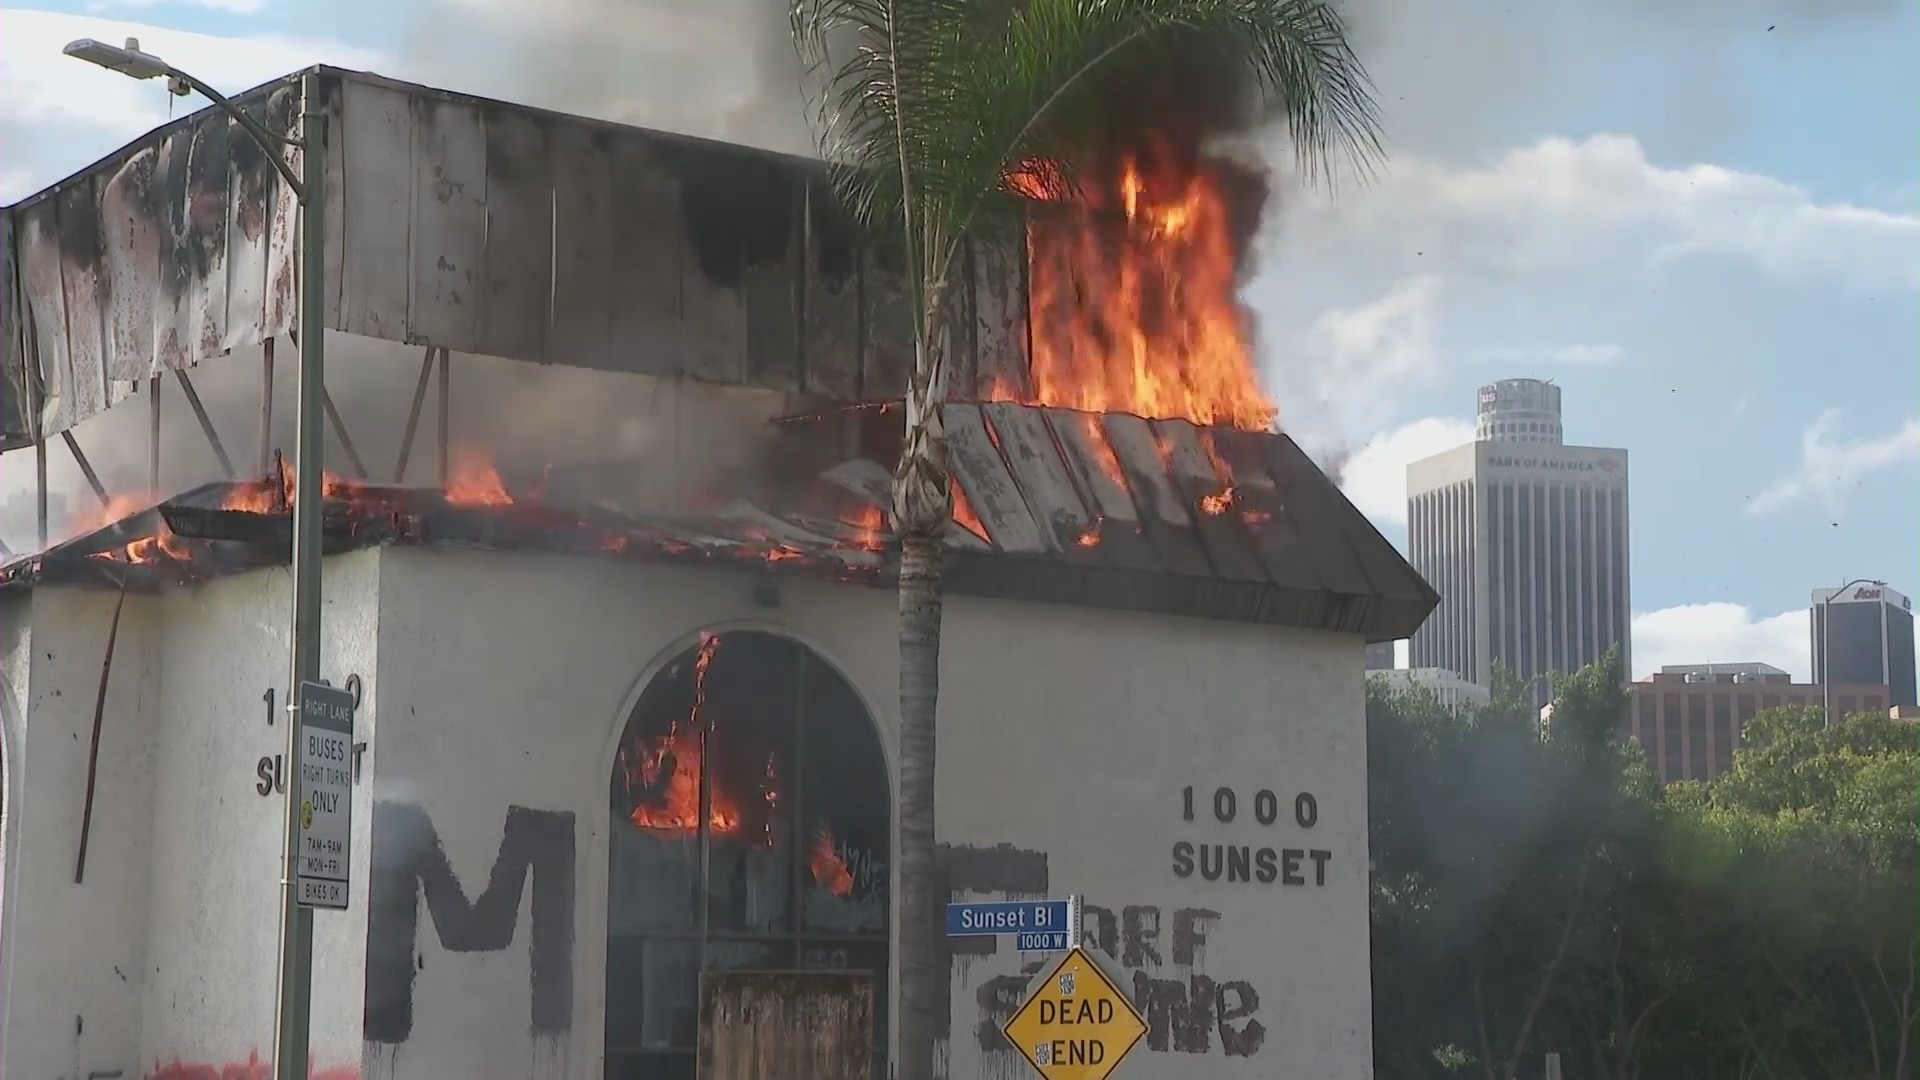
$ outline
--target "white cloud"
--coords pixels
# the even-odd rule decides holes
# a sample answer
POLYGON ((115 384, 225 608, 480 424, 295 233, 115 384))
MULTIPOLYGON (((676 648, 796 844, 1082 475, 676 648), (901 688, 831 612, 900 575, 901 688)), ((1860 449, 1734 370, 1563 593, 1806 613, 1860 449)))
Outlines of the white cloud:
POLYGON ((1920 460, 1920 419, 1910 418, 1897 430, 1887 435, 1848 440, 1835 434, 1841 413, 1838 409, 1827 409, 1801 434, 1801 458, 1797 468, 1751 499, 1745 510, 1750 515, 1763 515, 1777 511, 1805 497, 1816 496, 1835 504, 1848 487, 1860 484, 1868 472, 1920 460))
POLYGON ((1706 252, 1744 259, 1780 277, 1830 279, 1862 288, 1920 288, 1920 214, 1818 200, 1805 189, 1772 177, 1704 163, 1667 167, 1649 161, 1636 137, 1605 133, 1582 139, 1552 137, 1507 152, 1483 167, 1458 168, 1411 156, 1390 160, 1378 183, 1345 193, 1339 201, 1312 200, 1288 222, 1289 238, 1328 252, 1352 245, 1357 231, 1391 250, 1418 253, 1429 262, 1502 275, 1589 267, 1603 256, 1630 257, 1651 264, 1706 252))
POLYGON ((9 204, 16 201, 35 190, 34 175, 31 171, 25 168, 9 165, 0 167, 0 205, 9 204))
POLYGON ((1722 601, 1672 607, 1636 614, 1631 627, 1635 679, 1642 678, 1669 664, 1764 662, 1789 671, 1796 681, 1808 681, 1811 669, 1809 616, 1805 608, 1759 618, 1746 606, 1722 601))
POLYGON ((1536 363, 1549 366, 1595 367, 1611 366, 1625 357, 1626 349, 1622 344, 1607 342, 1578 342, 1532 347, 1504 346, 1480 350, 1476 355, 1481 360, 1505 363, 1536 363))
MULTIPOLYGON (((300 39, 274 35, 218 36, 187 32, 116 19, 0 7, 0 85, 6 86, 7 106, 4 122, 16 131, 25 130, 8 167, 30 173, 43 183, 78 169, 116 145, 177 115, 206 105, 202 99, 174 99, 158 81, 139 82, 62 55, 63 46, 79 37, 118 43, 127 37, 139 38, 142 48, 228 92, 244 89, 321 61, 349 68, 378 68, 382 55, 324 39, 300 39), (19 144, 26 143, 27 160, 21 162, 19 144)), ((24 194, 10 187, 16 177, 8 176, 8 199, 24 194)))
POLYGON ((1406 522, 1406 467, 1410 463, 1474 440, 1474 425, 1467 421, 1449 418, 1424 418, 1378 435, 1344 463, 1341 473, 1342 489, 1352 503, 1378 525, 1404 526, 1406 522))
POLYGON ((1440 362, 1433 338, 1435 313, 1444 282, 1435 275, 1417 275, 1395 283, 1386 294, 1365 303, 1322 311, 1303 332, 1268 348, 1264 366, 1267 385, 1282 404, 1281 425, 1310 453, 1323 456, 1343 450, 1349 432, 1374 432, 1392 420, 1399 394, 1435 375, 1440 362))
POLYGON ((194 7, 240 15, 257 14, 266 7, 265 0, 95 0, 86 7, 89 12, 97 14, 121 8, 148 8, 172 2, 194 7))

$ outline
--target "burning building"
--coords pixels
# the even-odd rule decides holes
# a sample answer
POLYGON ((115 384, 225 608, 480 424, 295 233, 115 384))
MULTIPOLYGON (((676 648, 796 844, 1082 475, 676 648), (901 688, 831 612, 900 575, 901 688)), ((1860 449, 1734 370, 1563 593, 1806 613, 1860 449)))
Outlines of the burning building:
MULTIPOLYGON (((395 423, 371 425, 336 382, 325 501, 324 672, 357 696, 349 908, 315 915, 314 1076, 690 1077, 702 970, 841 968, 892 978, 896 649, 886 491, 911 336, 897 272, 833 217, 815 164, 329 70, 327 321, 370 379, 394 379, 395 423), (655 423, 638 443, 601 447, 579 414, 542 421, 546 462, 463 433, 452 390, 492 364, 545 380, 592 372, 596 391, 655 423)), ((1284 434, 1253 376, 1233 287, 1236 244, 1206 177, 1130 167, 1115 174, 1111 205, 1037 211, 1027 236, 972 248, 957 304, 956 402, 947 409, 958 504, 949 534, 938 788, 944 884, 957 899, 1083 894, 1087 940, 1113 954, 1150 1026, 1132 1077, 1366 1074, 1370 1060, 1363 646, 1412 634, 1437 597, 1284 434)), ((185 117, 0 215, 0 447, 97 476, 86 447, 138 389, 158 418, 161 375, 180 384, 208 475, 166 485, 155 434, 151 489, 132 497, 94 484, 99 509, 0 569, 5 871, 0 878, 0 1074, 253 1077, 270 1053, 285 711, 289 470, 277 459, 269 386, 252 455, 240 463, 192 379, 272 378, 272 347, 293 329, 294 203, 219 112, 185 117)), ((1002 1075, 1018 1062, 998 1033, 1030 970, 1005 941, 951 941, 947 1076, 1002 1075)), ((294 83, 281 79, 236 100, 285 130, 294 83)), ((884 991, 875 1036, 883 1069, 890 1032, 884 991)), ((474 408, 512 409, 513 394, 488 392, 474 408)))

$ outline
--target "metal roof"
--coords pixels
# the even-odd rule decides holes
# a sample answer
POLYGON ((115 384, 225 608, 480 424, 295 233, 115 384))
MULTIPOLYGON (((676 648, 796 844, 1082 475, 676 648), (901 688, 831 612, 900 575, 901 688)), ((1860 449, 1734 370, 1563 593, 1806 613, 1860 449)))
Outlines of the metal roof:
MULTIPOLYGON (((356 72, 319 67, 327 118, 325 325, 339 332, 510 359, 762 386, 845 401, 899 396, 912 355, 912 323, 900 273, 884 250, 863 248, 832 206, 820 162, 463 95, 356 72)), ((157 128, 84 170, 0 212, 0 451, 56 435, 127 397, 136 382, 290 333, 296 319, 297 202, 271 163, 222 111, 210 107, 157 128)), ((975 244, 963 259, 953 302, 965 331, 955 336, 951 383, 956 393, 1024 371, 1026 312, 1017 233, 1002 244, 975 244)), ((298 75, 233 96, 271 132, 286 133, 297 118, 298 75)))
MULTIPOLYGON (((1439 600, 1435 592, 1287 436, 1007 403, 952 403, 945 412, 959 507, 948 535, 947 588, 955 594, 1149 612, 1355 633, 1377 641, 1409 637, 1439 600)), ((366 487, 337 489, 327 503, 329 551, 386 542, 525 550, 684 562, 884 584, 895 565, 879 520, 887 504, 887 436, 898 424, 884 409, 848 408, 795 424, 769 453, 802 472, 697 511, 665 516, 520 501, 500 507, 452 507, 437 491, 366 487)), ((69 583, 146 589, 285 561, 291 533, 287 514, 219 510, 234 486, 213 485, 0 570, 0 586, 69 583), (164 518, 182 559, 148 547, 149 563, 128 565, 125 545, 157 534, 164 518)))

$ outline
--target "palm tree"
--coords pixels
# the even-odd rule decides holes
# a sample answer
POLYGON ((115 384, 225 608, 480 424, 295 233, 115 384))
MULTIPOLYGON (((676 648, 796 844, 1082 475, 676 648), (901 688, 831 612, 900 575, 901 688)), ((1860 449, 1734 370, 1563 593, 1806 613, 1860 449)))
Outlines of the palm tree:
POLYGON ((942 602, 942 535, 953 509, 942 409, 947 387, 949 293, 964 244, 1020 218, 1025 195, 1072 196, 1075 163, 1083 159, 1103 79, 1182 51, 1204 50, 1218 68, 1241 68, 1286 124, 1302 166, 1323 178, 1340 152, 1368 162, 1381 148, 1369 83, 1330 0, 789 0, 792 31, 802 58, 825 76, 819 134, 841 203, 871 235, 896 234, 903 243, 908 295, 915 313, 915 360, 905 394, 903 447, 893 482, 891 523, 899 539, 900 847, 900 1035, 902 1080, 931 1080, 932 1048, 948 974, 937 966, 940 898, 934 895, 936 713, 942 602))

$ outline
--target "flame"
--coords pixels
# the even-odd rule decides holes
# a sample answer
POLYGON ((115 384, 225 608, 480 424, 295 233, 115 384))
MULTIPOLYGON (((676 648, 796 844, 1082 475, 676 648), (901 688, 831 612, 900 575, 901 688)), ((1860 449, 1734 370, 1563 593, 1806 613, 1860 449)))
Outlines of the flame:
POLYGON ((885 548, 886 514, 877 504, 863 503, 856 510, 840 519, 856 531, 852 542, 854 546, 871 551, 880 551, 885 548))
MULTIPOLYGON (((1187 174, 1129 157, 1106 189, 1087 184, 1073 204, 1058 204, 1030 224, 1032 340, 1031 395, 998 383, 987 396, 1099 412, 1127 412, 1151 418, 1184 418, 1203 425, 1224 424, 1251 430, 1270 430, 1278 413, 1272 401, 1260 390, 1252 357, 1250 326, 1237 300, 1235 254, 1227 206, 1219 185, 1204 166, 1187 174)), ((1039 175, 1023 168, 1008 175, 1008 189, 1025 194, 1045 193, 1039 175)), ((1171 162, 1178 156, 1156 151, 1154 158, 1171 162)))
POLYGON ((189 559, 192 552, 181 539, 162 522, 156 535, 141 538, 127 545, 124 550, 128 562, 143 563, 156 561, 161 555, 177 559, 189 559))
MULTIPOLYGON (((278 468, 278 483, 273 477, 238 483, 230 487, 222 499, 222 509, 255 513, 289 513, 294 502, 297 472, 291 465, 278 468)), ((373 494, 365 483, 345 478, 330 470, 322 470, 322 498, 348 501, 373 501, 373 494)))
POLYGON ((449 462, 449 474, 444 487, 445 498, 450 505, 465 507, 497 507, 513 505, 514 500, 506 490, 489 454, 479 448, 463 447, 454 451, 449 462))
POLYGON ((991 543, 989 534, 967 499, 963 487, 956 481, 949 481, 953 500, 953 522, 972 533, 984 542, 991 543))
POLYGON ((107 561, 125 562, 131 564, 146 564, 158 562, 163 557, 184 560, 192 558, 192 551, 183 540, 175 534, 162 522, 155 534, 137 539, 119 548, 92 554, 89 558, 107 561))
MULTIPOLYGON (((700 781, 708 731, 703 725, 707 674, 720 643, 717 635, 703 631, 694 661, 694 700, 683 727, 677 720, 665 735, 636 745, 630 755, 623 751, 622 765, 629 790, 638 786, 645 794, 636 800, 628 818, 639 827, 674 836, 692 836, 700 820, 700 781)), ((734 794, 721 784, 717 773, 711 775, 709 827, 713 833, 730 834, 739 830, 744 818, 734 794)), ((766 777, 770 789, 773 781, 771 759, 766 777)))
POLYGON ((1104 472, 1125 492, 1130 492, 1130 486, 1116 453, 1106 435, 1098 414, 1089 412, 1079 414, 1086 436, 1087 443, 1104 472))
MULTIPOLYGON (((172 532, 163 521, 157 521, 157 530, 154 534, 136 539, 116 549, 93 553, 89 558, 138 564, 153 563, 164 557, 187 559, 193 554, 185 541, 172 532)), ((159 499, 151 494, 109 495, 101 505, 74 514, 69 518, 68 527, 71 535, 80 536, 109 526, 155 506, 159 499)))
POLYGON ((70 535, 82 535, 110 525, 149 508, 159 500, 156 496, 149 494, 109 495, 100 506, 77 512, 69 517, 68 530, 70 535))
POLYGON ((1097 517, 1093 524, 1077 536, 1076 541, 1077 546, 1091 548, 1099 545, 1100 540, 1100 531, 1104 521, 1104 517, 1097 517))
POLYGON ((288 502, 283 492, 277 490, 270 481, 236 484, 227 491, 222 499, 222 508, 226 510, 259 513, 281 512, 288 502))
POLYGON ((810 848, 808 858, 809 868, 815 883, 835 895, 843 897, 849 895, 853 886, 853 878, 847 863, 839 854, 834 836, 830 831, 824 830, 817 835, 810 848))

